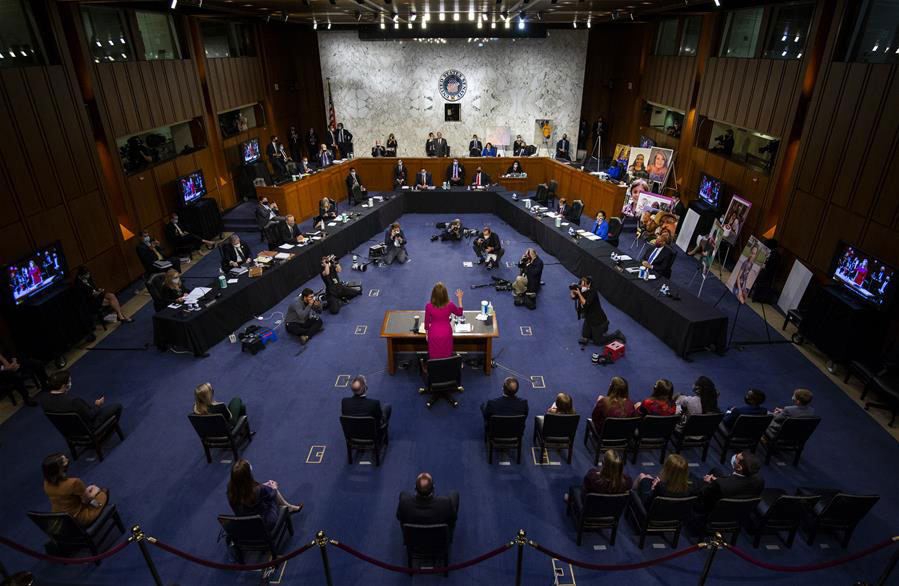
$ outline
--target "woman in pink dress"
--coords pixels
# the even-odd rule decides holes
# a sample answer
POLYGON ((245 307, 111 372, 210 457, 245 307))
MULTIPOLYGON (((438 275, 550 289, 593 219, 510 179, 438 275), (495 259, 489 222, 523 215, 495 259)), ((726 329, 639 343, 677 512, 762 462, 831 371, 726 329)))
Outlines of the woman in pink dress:
POLYGON ((450 315, 454 314, 459 316, 463 314, 462 302, 463 292, 458 288, 455 293, 458 301, 458 306, 449 301, 448 292, 443 282, 438 282, 432 290, 430 302, 426 305, 425 318, 424 324, 428 342, 429 359, 438 359, 451 357, 453 353, 453 333, 450 321, 450 315))

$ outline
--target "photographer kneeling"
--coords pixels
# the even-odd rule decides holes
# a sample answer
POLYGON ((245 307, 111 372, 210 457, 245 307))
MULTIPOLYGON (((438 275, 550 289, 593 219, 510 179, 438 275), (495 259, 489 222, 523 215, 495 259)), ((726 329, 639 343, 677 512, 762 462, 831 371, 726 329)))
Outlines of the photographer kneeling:
POLYGON ((606 334, 609 327, 609 321, 601 306, 598 294, 592 286, 592 278, 588 276, 583 276, 578 284, 570 284, 570 294, 572 299, 576 300, 576 307, 578 318, 584 318, 579 344, 586 345, 592 341, 599 345, 604 346, 614 340, 619 340, 626 344, 626 339, 619 329, 610 335, 606 334))
POLYGON ((515 280, 512 285, 512 289, 515 296, 514 305, 524 305, 531 309, 536 309, 536 296, 539 291, 541 283, 541 278, 544 265, 543 261, 538 256, 534 248, 528 248, 523 255, 518 264, 520 274, 515 280))
POLYGON ((492 232, 487 225, 482 230, 482 234, 475 239, 473 246, 474 251, 478 257, 478 264, 484 264, 486 259, 486 267, 489 271, 496 267, 504 253, 502 248, 500 239, 497 234, 492 232))
POLYGON ((339 273, 343 270, 334 255, 322 257, 321 263, 322 269, 320 274, 325 286, 325 296, 328 306, 328 310, 331 314, 335 314, 339 313, 340 307, 350 299, 361 294, 362 290, 361 284, 344 283, 340 280, 339 273))
POLYGON ((402 264, 408 261, 409 259, 406 249, 406 239, 402 231, 398 222, 394 222, 385 234, 385 243, 387 250, 384 261, 388 265, 393 264, 394 260, 402 264))
POLYGON ((306 288, 299 297, 294 300, 289 307, 285 319, 285 328, 291 334, 299 336, 301 344, 305 345, 311 336, 322 330, 323 323, 319 316, 322 310, 321 303, 315 299, 315 295, 313 290, 306 288))

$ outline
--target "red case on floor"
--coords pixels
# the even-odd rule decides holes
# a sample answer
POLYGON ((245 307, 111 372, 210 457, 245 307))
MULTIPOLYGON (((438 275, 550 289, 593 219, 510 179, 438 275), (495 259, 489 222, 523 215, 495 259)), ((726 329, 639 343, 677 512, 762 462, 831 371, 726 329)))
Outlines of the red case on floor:
POLYGON ((625 350, 626 348, 624 344, 617 340, 610 343, 605 346, 605 355, 613 362, 617 361, 617 360, 625 355, 625 350))

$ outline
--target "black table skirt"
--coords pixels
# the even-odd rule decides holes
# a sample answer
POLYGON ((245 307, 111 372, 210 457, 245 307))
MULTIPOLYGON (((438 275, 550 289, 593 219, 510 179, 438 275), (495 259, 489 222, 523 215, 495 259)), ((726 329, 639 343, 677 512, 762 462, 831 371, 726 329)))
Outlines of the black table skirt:
POLYGON ((183 223, 191 233, 198 235, 205 239, 213 239, 218 237, 223 231, 223 225, 221 215, 217 203, 214 199, 203 198, 187 206, 183 207, 179 210, 183 223))
MULTIPOLYGON (((167 308, 154 315, 154 341, 159 348, 175 347, 186 348, 200 356, 254 316, 265 312, 305 282, 319 273, 321 257, 328 254, 343 256, 385 230, 389 224, 405 213, 446 213, 450 215, 465 213, 494 213, 520 233, 539 244, 546 252, 558 258, 562 265, 577 276, 591 275, 603 297, 643 325, 685 359, 690 352, 711 347, 722 352, 726 346, 727 317, 720 311, 686 292, 679 301, 657 295, 662 279, 645 282, 618 270, 609 259, 614 248, 605 242, 580 239, 576 241, 567 235, 567 227, 556 229, 551 220, 537 218, 526 210, 521 201, 513 201, 507 192, 475 192, 457 188, 449 191, 439 190, 420 192, 406 191, 384 194, 389 199, 370 208, 351 208, 360 216, 351 222, 328 228, 327 238, 315 244, 294 250, 294 259, 267 269, 259 278, 241 278, 238 283, 218 292, 220 296, 202 311, 190 313, 167 308)), ((678 292, 676 287, 669 283, 673 291, 678 292)))

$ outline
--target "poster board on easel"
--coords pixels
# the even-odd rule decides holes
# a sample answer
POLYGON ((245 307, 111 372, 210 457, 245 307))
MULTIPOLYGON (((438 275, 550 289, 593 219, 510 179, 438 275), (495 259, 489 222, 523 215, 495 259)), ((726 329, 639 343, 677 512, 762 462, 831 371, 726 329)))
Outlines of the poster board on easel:
POLYGON ((797 260, 795 260, 781 294, 777 302, 778 307, 786 314, 789 311, 797 308, 803 296, 812 277, 812 272, 797 260))
POLYGON ((700 217, 698 213, 692 209, 688 209, 676 241, 676 245, 686 253, 691 241, 700 217))

